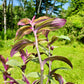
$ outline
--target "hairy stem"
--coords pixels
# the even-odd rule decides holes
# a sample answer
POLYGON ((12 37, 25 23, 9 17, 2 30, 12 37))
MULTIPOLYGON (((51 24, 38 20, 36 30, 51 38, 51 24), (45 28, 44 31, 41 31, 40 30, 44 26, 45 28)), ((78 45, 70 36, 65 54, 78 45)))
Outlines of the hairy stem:
POLYGON ((43 74, 44 70, 43 63, 41 59, 41 57, 38 46, 38 42, 37 38, 36 31, 33 31, 35 38, 35 42, 36 48, 38 55, 39 60, 41 69, 41 75, 40 84, 43 84, 43 74))

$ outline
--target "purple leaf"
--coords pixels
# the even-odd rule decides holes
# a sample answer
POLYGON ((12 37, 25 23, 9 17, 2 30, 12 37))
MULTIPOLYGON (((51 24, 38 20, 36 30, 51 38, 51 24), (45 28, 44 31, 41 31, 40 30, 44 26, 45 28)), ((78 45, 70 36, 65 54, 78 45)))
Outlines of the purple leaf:
POLYGON ((52 56, 54 57, 49 57, 45 59, 44 58, 43 65, 48 61, 53 61, 58 60, 63 61, 69 65, 70 65, 71 68, 73 68, 72 64, 67 58, 60 56, 52 56))
POLYGON ((51 22, 51 26, 59 28, 63 27, 65 25, 66 21, 65 19, 56 18, 51 22))
POLYGON ((28 45, 33 45, 34 43, 26 39, 24 39, 20 41, 15 44, 12 49, 10 54, 11 56, 11 57, 16 53, 28 45))
POLYGON ((8 57, 6 60, 1 54, 0 56, 0 60, 2 63, 4 67, 5 71, 7 71, 9 67, 10 66, 6 65, 7 60, 8 62, 8 57))
POLYGON ((63 77, 61 75, 54 73, 53 76, 53 78, 54 76, 56 80, 59 81, 59 84, 63 84, 64 82, 63 77))

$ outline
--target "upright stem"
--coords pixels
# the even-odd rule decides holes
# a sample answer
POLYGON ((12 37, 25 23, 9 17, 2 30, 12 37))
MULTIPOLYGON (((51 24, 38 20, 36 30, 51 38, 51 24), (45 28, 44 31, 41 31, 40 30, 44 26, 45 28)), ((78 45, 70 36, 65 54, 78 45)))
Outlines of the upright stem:
MULTIPOLYGON (((52 62, 50 60, 49 63, 49 75, 50 75, 52 62)), ((50 49, 50 45, 48 47, 49 49, 49 53, 48 57, 51 57, 50 49)), ((51 81, 49 79, 49 77, 46 84, 49 82, 49 84, 51 84, 51 81)), ((47 38, 48 43, 49 41, 47 36, 47 38)))
MULTIPOLYGON (((49 63, 49 76, 51 71, 51 66, 52 62, 50 60, 49 63)), ((50 51, 50 46, 48 46, 49 48, 49 58, 51 56, 50 51)), ((51 84, 51 81, 49 79, 49 84, 51 84)))
POLYGON ((35 38, 35 42, 36 48, 38 55, 39 60, 41 69, 41 75, 40 84, 43 84, 43 74, 44 70, 43 63, 41 59, 41 58, 38 46, 38 42, 37 38, 36 31, 33 31, 35 38))

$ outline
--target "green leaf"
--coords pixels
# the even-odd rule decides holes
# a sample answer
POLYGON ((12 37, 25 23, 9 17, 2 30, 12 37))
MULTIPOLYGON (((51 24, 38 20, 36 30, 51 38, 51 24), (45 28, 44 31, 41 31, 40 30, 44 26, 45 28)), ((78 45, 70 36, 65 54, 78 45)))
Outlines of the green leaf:
POLYGON ((27 77, 31 77, 36 78, 40 77, 40 73, 38 72, 32 72, 28 74, 27 77))
POLYGON ((16 81, 20 84, 26 84, 24 81, 20 80, 17 79, 16 81))
POLYGON ((20 41, 19 41, 15 44, 14 45, 11 51, 11 54, 10 52, 11 57, 20 50, 29 45, 33 45, 35 43, 30 41, 31 40, 24 39, 20 41))
POLYGON ((62 39, 69 40, 70 42, 70 38, 68 36, 60 35, 62 36, 57 36, 57 37, 62 39))
POLYGON ((20 62, 19 62, 16 60, 13 59, 6 62, 8 63, 5 64, 12 66, 22 66, 24 64, 20 62))

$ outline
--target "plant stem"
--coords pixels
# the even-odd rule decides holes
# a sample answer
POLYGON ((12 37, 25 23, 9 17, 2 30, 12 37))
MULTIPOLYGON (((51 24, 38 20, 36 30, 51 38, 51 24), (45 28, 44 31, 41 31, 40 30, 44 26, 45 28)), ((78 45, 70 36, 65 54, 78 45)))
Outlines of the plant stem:
MULTIPOLYGON (((51 67, 52 63, 53 62, 49 61, 49 75, 50 77, 51 67)), ((48 57, 51 57, 50 49, 50 45, 48 45, 49 53, 48 57)), ((49 84, 51 84, 51 82, 48 77, 49 84)), ((47 38, 48 43, 49 41, 48 36, 47 38)))
MULTIPOLYGON (((49 62, 49 74, 50 76, 51 68, 52 62, 50 60, 49 62)), ((50 50, 50 46, 48 46, 49 48, 49 57, 51 57, 50 50)), ((49 84, 51 84, 51 81, 49 79, 49 84)))
POLYGON ((40 84, 43 84, 43 74, 44 70, 43 63, 41 59, 41 58, 38 46, 38 42, 37 38, 36 31, 33 31, 35 38, 35 42, 36 48, 38 55, 39 60, 41 69, 41 75, 40 84))

